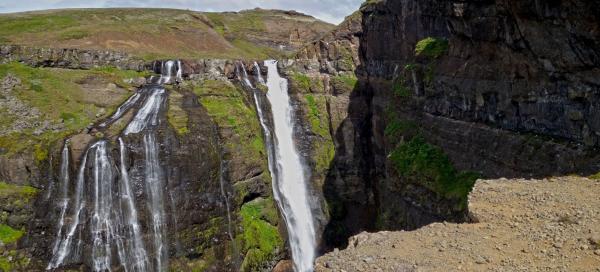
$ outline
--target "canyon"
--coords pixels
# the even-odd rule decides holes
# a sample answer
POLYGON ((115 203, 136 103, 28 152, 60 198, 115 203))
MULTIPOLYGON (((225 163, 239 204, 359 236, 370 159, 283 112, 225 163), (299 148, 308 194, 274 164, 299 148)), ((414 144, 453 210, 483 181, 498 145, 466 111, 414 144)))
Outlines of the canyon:
POLYGON ((597 230, 592 223, 599 210, 593 197, 597 191, 600 168, 600 110, 600 24, 598 7, 585 1, 447 1, 386 0, 366 2, 337 27, 293 11, 252 10, 235 13, 203 13, 177 10, 139 9, 62 10, 0 15, 0 250, 0 271, 363 271, 516 270, 524 268, 587 271, 599 265, 597 230), (135 35, 126 35, 117 25, 127 21, 135 30, 135 35), (520 235, 531 240, 531 246, 511 247, 520 235), (90 15, 99 29, 80 21, 90 15), (526 263, 530 255, 537 255, 535 263, 526 263))

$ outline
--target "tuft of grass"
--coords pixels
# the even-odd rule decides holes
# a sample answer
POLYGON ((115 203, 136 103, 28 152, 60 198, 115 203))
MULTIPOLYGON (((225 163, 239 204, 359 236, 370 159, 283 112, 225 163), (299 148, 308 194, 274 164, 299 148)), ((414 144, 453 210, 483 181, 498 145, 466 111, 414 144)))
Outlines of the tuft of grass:
POLYGON ((0 241, 1 241, 5 244, 10 244, 14 243, 23 236, 24 232, 19 230, 16 230, 7 225, 1 224, 0 225, 0 241))
POLYGON ((415 51, 415 56, 424 56, 432 58, 437 58, 446 53, 448 49, 449 44, 447 40, 440 38, 428 37, 421 40, 416 44, 415 51))
POLYGON ((82 39, 89 36, 89 32, 82 30, 69 30, 59 34, 59 39, 62 40, 75 40, 82 39))
POLYGON ((440 148, 427 143, 422 137, 416 136, 410 140, 397 146, 390 155, 389 158, 398 174, 402 177, 408 180, 422 185, 441 196, 450 199, 456 199, 460 200, 461 207, 465 208, 467 204, 467 198, 477 179, 479 174, 468 172, 458 172, 453 166, 448 158, 440 148))
POLYGON ((593 175, 588 178, 595 180, 600 180, 600 172, 598 173, 593 175))

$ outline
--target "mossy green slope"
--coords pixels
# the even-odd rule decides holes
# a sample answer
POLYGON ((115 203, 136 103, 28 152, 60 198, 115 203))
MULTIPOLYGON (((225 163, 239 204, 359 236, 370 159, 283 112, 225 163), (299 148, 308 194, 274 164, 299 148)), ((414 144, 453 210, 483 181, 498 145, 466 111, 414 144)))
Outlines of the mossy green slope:
MULTIPOLYGON (((94 70, 74 70, 43 68, 34 68, 18 63, 0 64, 0 80, 10 75, 19 79, 21 83, 11 90, 11 94, 28 107, 37 109, 39 113, 39 120, 30 120, 28 121, 47 122, 59 124, 59 129, 54 129, 38 132, 33 127, 13 132, 0 134, 0 147, 6 156, 27 150, 34 153, 36 160, 41 161, 47 157, 49 144, 63 139, 68 135, 85 128, 89 124, 99 119, 107 116, 122 102, 130 95, 127 89, 134 89, 129 84, 125 83, 125 79, 142 76, 146 74, 130 71, 123 71, 112 68, 101 68, 94 70), (98 88, 99 92, 94 91, 89 88, 98 88)), ((17 116, 11 112, 5 112, 0 118, 0 131, 4 131, 22 116, 17 116)))

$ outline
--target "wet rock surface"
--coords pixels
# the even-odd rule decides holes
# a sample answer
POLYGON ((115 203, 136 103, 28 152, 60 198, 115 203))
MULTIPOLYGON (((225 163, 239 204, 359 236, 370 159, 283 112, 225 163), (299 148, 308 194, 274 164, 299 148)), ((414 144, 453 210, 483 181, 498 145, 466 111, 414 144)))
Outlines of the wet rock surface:
POLYGON ((575 177, 563 177, 538 180, 513 179, 479 180, 469 198, 469 207, 473 223, 456 224, 452 223, 434 223, 414 231, 362 233, 349 239, 348 248, 328 253, 317 260, 316 271, 596 271, 600 265, 600 257, 595 253, 599 245, 595 241, 600 231, 597 223, 600 204, 596 196, 600 189, 600 184, 597 180, 575 177))

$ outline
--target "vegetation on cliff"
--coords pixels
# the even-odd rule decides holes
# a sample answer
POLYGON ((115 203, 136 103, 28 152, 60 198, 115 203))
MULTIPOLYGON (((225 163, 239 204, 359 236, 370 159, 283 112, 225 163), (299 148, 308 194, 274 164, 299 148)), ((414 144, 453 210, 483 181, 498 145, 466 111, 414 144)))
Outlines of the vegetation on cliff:
POLYGON ((427 143, 422 137, 417 136, 408 141, 400 144, 391 152, 389 157, 398 174, 409 182, 414 182, 427 188, 446 198, 455 199, 460 201, 461 207, 465 208, 467 204, 467 197, 479 175, 468 172, 458 172, 440 148, 427 143))
POLYGON ((92 70, 75 70, 44 68, 34 68, 18 63, 0 64, 0 81, 10 75, 17 82, 12 86, 7 86, 5 97, 12 99, 22 106, 18 107, 10 112, 5 112, 0 119, 0 146, 6 154, 13 154, 25 150, 29 150, 33 152, 37 161, 43 161, 48 155, 47 149, 51 143, 64 139, 67 135, 85 128, 88 124, 107 116, 122 102, 130 95, 127 90, 134 88, 125 80, 146 75, 145 73, 126 71, 105 67, 92 70), (27 121, 23 126, 17 125, 23 120, 27 121))
POLYGON ((281 237, 276 226, 279 219, 274 203, 273 199, 265 199, 259 198, 242 206, 240 213, 242 218, 242 224, 244 231, 240 237, 246 256, 242 264, 241 271, 258 271, 265 266, 265 264, 273 261, 284 248, 284 242, 281 237))
POLYGON ((194 92, 198 96, 201 103, 215 120, 220 127, 233 130, 234 134, 227 141, 226 146, 231 149, 234 156, 254 162, 258 165, 266 165, 266 158, 265 147, 261 132, 260 124, 256 117, 254 108, 247 102, 242 90, 239 89, 229 82, 217 80, 207 80, 200 85, 194 88, 194 92))

